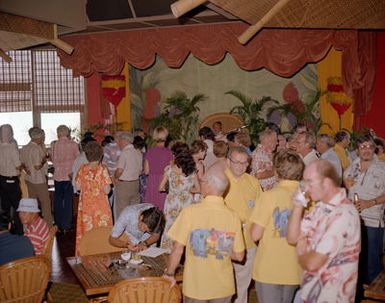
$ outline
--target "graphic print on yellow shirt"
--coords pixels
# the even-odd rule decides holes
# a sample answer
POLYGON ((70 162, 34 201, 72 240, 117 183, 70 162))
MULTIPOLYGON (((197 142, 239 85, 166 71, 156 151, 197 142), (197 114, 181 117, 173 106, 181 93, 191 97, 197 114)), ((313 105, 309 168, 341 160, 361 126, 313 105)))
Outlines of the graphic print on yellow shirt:
POLYGON ((190 237, 190 247, 194 256, 198 257, 207 258, 209 254, 215 256, 216 259, 223 260, 225 256, 229 256, 231 253, 234 241, 235 236, 235 232, 229 232, 213 229, 196 229, 191 232, 190 237))
POLYGON ((277 208, 274 208, 272 216, 273 216, 274 224, 274 230, 273 237, 279 238, 277 237, 285 238, 286 236, 286 232, 289 218, 291 211, 285 207, 281 212, 278 206, 277 208))

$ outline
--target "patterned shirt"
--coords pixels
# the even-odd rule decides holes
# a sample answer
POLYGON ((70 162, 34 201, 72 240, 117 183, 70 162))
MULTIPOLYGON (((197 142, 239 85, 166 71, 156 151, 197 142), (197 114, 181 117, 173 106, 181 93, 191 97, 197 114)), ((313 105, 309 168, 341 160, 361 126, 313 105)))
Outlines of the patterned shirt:
MULTIPOLYGON (((252 158, 251 169, 252 169, 251 174, 255 176, 259 173, 272 170, 273 164, 272 160, 273 154, 266 151, 264 147, 263 146, 259 144, 252 154, 252 158)), ((275 176, 273 176, 268 178, 262 179, 258 179, 259 182, 264 192, 265 191, 271 189, 277 182, 277 180, 275 176)))
POLYGON ((55 167, 54 176, 54 181, 70 181, 70 176, 72 172, 72 167, 76 158, 80 154, 79 149, 77 143, 68 139, 67 137, 62 137, 57 141, 53 142, 51 145, 51 150, 53 166, 55 167))
POLYGON ((315 250, 316 252, 327 256, 327 261, 317 270, 312 272, 304 271, 301 287, 301 298, 306 302, 354 302, 356 286, 360 248, 360 221, 358 212, 350 200, 346 198, 345 190, 341 189, 339 193, 328 203, 318 202, 312 211, 306 214, 302 220, 300 241, 306 239, 308 251, 315 250))
POLYGON ((35 253, 35 255, 41 255, 43 251, 44 247, 45 244, 48 239, 49 235, 49 227, 47 223, 39 216, 34 223, 28 226, 25 226, 24 235, 28 237, 30 240, 33 246, 35 253))
POLYGON ((114 176, 116 170, 116 166, 121 152, 119 148, 117 143, 113 142, 108 144, 104 147, 104 150, 103 163, 105 163, 111 176, 114 176))
MULTIPOLYGON (((349 188, 349 198, 353 201, 354 194, 357 193, 360 199, 367 200, 374 199, 385 194, 385 163, 379 160, 375 154, 373 160, 366 172, 361 172, 360 165, 360 158, 358 158, 348 167, 344 173, 344 178, 354 178, 354 185, 349 188)), ((384 212, 385 204, 379 204, 363 210, 360 215, 364 222, 365 226, 374 227, 384 227, 384 212)))
POLYGON ((124 231, 126 233, 131 243, 136 244, 140 242, 145 240, 150 237, 150 234, 145 232, 140 231, 138 227, 139 219, 139 215, 144 211, 150 208, 154 207, 154 205, 147 203, 141 203, 143 204, 138 204, 127 206, 121 213, 119 217, 112 230, 111 236, 114 238, 119 238, 124 231))

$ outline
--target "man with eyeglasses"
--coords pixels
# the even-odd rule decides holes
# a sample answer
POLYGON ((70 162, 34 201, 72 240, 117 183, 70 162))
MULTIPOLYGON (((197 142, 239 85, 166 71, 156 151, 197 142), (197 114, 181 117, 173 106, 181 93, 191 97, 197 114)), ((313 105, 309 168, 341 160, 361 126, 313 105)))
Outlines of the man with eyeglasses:
POLYGON ((229 187, 224 199, 226 206, 236 212, 241 220, 243 227, 243 232, 247 251, 244 263, 237 263, 233 262, 237 289, 237 294, 235 303, 245 303, 248 299, 248 289, 251 281, 253 261, 256 253, 256 246, 250 235, 251 223, 249 219, 251 213, 254 207, 255 202, 259 197, 262 191, 259 183, 255 177, 245 172, 249 165, 249 156, 246 149, 243 147, 234 147, 229 150, 227 162, 228 168, 224 171, 229 180, 229 187))
POLYGON ((375 148, 375 143, 370 135, 360 136, 356 141, 358 157, 344 172, 344 178, 345 184, 348 189, 348 197, 352 200, 356 200, 355 205, 360 214, 362 221, 362 250, 360 264, 363 276, 363 283, 370 284, 383 269, 382 258, 384 227, 385 179, 385 163, 379 161, 374 152, 375 148))

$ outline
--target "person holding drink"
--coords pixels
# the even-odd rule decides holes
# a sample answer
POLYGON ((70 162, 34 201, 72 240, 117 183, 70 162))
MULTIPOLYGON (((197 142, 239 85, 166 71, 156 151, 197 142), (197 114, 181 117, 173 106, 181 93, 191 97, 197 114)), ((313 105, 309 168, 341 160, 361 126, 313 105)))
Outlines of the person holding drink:
POLYGON ((375 144, 371 136, 365 135, 358 138, 356 142, 357 146, 358 157, 346 170, 344 174, 344 181, 348 191, 348 198, 355 201, 355 205, 360 214, 362 225, 362 259, 360 263, 361 271, 363 275, 363 283, 370 284, 383 269, 382 260, 383 239, 385 223, 384 225, 385 191, 385 163, 379 160, 375 154, 375 144))

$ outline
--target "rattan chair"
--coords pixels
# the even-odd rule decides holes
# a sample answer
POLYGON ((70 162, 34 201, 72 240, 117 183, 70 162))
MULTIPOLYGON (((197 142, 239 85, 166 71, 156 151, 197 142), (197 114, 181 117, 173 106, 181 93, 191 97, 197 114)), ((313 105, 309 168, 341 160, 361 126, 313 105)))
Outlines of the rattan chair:
POLYGON ((213 123, 219 121, 222 123, 222 130, 224 134, 236 130, 244 125, 244 123, 241 117, 235 114, 223 113, 216 113, 208 116, 203 119, 199 126, 199 128, 205 127, 206 126, 212 128, 213 123))
POLYGON ((81 256, 97 254, 115 252, 123 251, 125 248, 120 248, 110 245, 108 241, 110 235, 112 231, 112 227, 98 227, 86 232, 80 240, 78 247, 78 255, 81 256))
POLYGON ((57 226, 53 226, 50 228, 48 240, 46 241, 42 254, 44 256, 51 262, 52 262, 52 251, 54 239, 56 234, 58 230, 58 228, 57 226))
POLYGON ((20 259, 0 266, 0 303, 37 303, 42 301, 48 282, 51 265, 45 256, 36 256, 20 259))
POLYGON ((129 279, 120 282, 113 287, 110 292, 108 298, 108 303, 144 303, 142 302, 151 303, 177 303, 181 302, 182 296, 179 286, 176 285, 170 289, 170 282, 160 277, 143 277, 141 278, 129 279))

